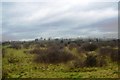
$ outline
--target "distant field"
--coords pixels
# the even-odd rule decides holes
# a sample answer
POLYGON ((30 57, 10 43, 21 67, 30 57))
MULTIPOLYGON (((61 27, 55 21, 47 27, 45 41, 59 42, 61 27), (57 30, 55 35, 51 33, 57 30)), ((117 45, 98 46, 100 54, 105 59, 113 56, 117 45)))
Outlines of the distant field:
POLYGON ((2 68, 3 73, 2 77, 5 78, 118 78, 118 72, 119 74, 117 61, 118 55, 117 53, 118 49, 117 45, 115 41, 100 41, 98 42, 92 41, 92 43, 86 42, 78 42, 79 40, 75 42, 70 42, 72 41, 67 42, 59 40, 57 41, 52 41, 34 42, 36 41, 30 42, 19 42, 3 43, 2 52, 2 57, 3 65, 2 63, 3 70, 2 68))

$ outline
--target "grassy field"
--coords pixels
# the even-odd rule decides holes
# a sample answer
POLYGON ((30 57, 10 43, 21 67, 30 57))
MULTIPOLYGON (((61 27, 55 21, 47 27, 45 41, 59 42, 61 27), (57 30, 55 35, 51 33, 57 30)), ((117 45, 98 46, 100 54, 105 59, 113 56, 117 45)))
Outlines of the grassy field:
MULTIPOLYGON (((8 48, 9 45, 5 46, 2 47, 5 49, 5 53, 3 59, 2 58, 3 62, 3 78, 118 78, 118 67, 117 62, 111 62, 110 60, 107 66, 99 67, 71 67, 72 63, 72 61, 69 61, 64 63, 54 64, 50 64, 40 63, 34 62, 34 58, 38 55, 36 54, 31 54, 23 52, 26 51, 30 50, 28 49, 24 49, 24 48, 17 50, 12 48, 8 48)), ((76 56, 78 56, 76 49, 75 48, 70 51, 76 56)), ((66 47, 65 50, 68 51, 70 50, 66 47)))

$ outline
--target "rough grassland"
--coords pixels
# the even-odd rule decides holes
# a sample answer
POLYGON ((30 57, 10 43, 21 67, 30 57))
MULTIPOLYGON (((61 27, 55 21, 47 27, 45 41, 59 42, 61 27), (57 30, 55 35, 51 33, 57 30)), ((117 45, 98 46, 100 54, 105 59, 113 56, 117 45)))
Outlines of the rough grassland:
POLYGON ((86 67, 82 68, 70 69, 68 65, 67 66, 67 62, 66 64, 61 64, 63 63, 55 65, 51 64, 40 64, 33 62, 33 60, 36 55, 34 54, 30 54, 24 53, 25 49, 18 50, 7 48, 6 49, 6 53, 3 58, 3 72, 4 76, 2 77, 15 78, 118 78, 118 73, 117 75, 118 70, 118 66, 117 63, 110 63, 108 66, 104 67, 100 67, 84 68, 86 67), (13 62, 10 62, 11 61, 13 62))

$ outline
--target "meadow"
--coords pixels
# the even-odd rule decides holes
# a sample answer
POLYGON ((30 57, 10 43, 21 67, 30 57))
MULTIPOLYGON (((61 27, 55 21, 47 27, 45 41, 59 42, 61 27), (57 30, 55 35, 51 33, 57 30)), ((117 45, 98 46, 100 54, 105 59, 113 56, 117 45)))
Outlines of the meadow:
POLYGON ((118 55, 119 57, 118 50, 118 40, 114 39, 106 39, 108 40, 100 39, 50 39, 46 40, 36 39, 33 41, 7 41, 2 43, 2 78, 118 78, 119 73, 118 68, 118 55))

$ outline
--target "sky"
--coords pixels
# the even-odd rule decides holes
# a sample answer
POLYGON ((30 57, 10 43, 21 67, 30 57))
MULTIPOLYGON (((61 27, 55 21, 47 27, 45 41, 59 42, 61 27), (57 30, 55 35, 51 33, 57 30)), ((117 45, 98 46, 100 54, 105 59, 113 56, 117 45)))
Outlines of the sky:
POLYGON ((84 1, 84 2, 72 0, 59 1, 57 0, 48 1, 32 2, 7 2, 7 0, 4 2, 2 2, 2 10, 0 9, 2 13, 2 28, 0 28, 0 30, 2 30, 2 39, 3 41, 14 40, 29 40, 42 37, 45 38, 50 38, 48 37, 55 38, 68 38, 87 37, 91 37, 104 38, 102 37, 111 38, 117 38, 118 36, 118 3, 116 2, 92 2, 84 1))

